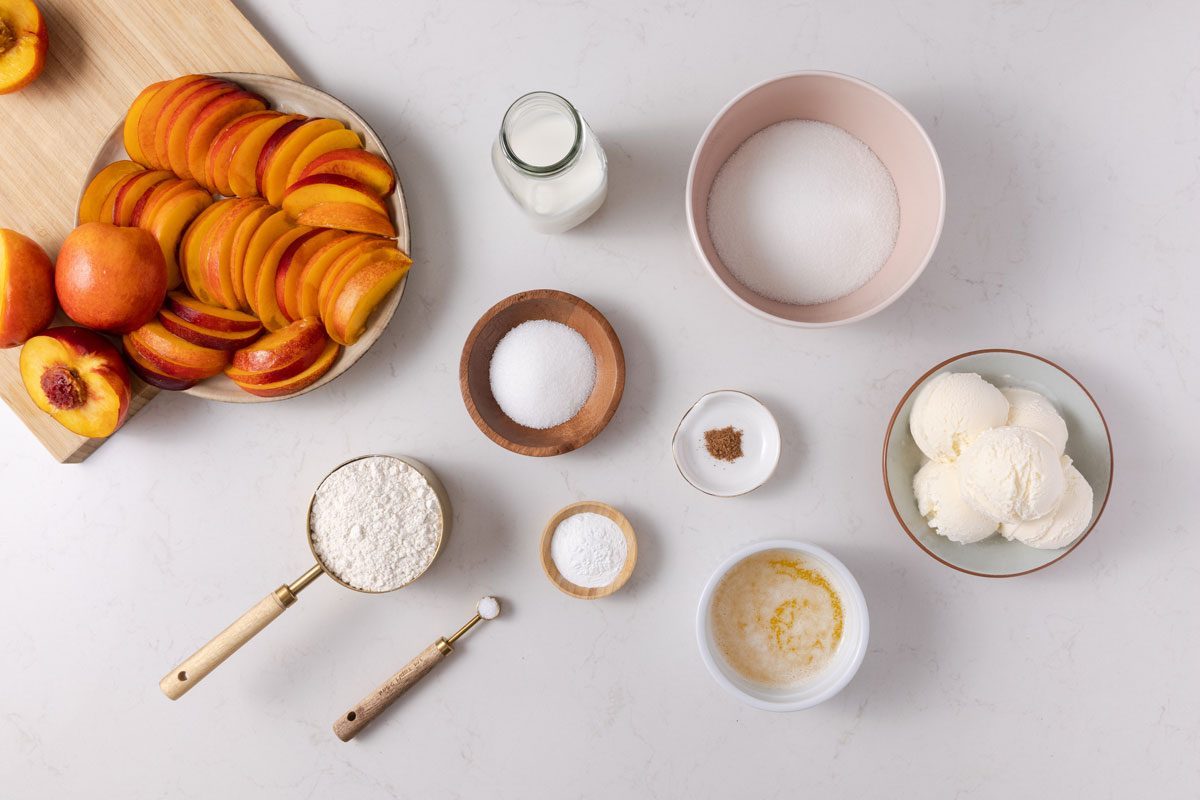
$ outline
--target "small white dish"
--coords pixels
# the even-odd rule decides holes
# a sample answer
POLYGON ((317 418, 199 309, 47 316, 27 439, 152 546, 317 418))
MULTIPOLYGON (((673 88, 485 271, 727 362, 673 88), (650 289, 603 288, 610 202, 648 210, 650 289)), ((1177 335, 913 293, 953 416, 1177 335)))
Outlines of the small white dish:
POLYGON ((850 571, 836 558, 822 548, 794 540, 776 539, 757 542, 739 549, 723 562, 709 579, 700 597, 696 621, 697 639, 702 660, 715 681, 724 689, 746 704, 759 709, 780 712, 806 709, 828 700, 844 688, 856 674, 865 656, 869 639, 869 615, 864 594, 850 571), (784 688, 767 686, 747 680, 726 663, 713 638, 711 619, 712 596, 721 579, 737 564, 752 554, 771 549, 793 550, 818 563, 838 592, 843 604, 844 624, 842 639, 833 658, 825 669, 811 679, 796 686, 784 688))
POLYGON ((769 410, 757 399, 743 392, 732 390, 720 390, 703 395, 685 414, 675 432, 672 442, 673 458, 682 476, 697 489, 712 496, 731 497, 747 493, 764 484, 775 471, 780 456, 781 440, 778 424, 769 410), (718 460, 708 453, 705 443, 705 431, 731 426, 741 431, 743 456, 732 462, 718 460))

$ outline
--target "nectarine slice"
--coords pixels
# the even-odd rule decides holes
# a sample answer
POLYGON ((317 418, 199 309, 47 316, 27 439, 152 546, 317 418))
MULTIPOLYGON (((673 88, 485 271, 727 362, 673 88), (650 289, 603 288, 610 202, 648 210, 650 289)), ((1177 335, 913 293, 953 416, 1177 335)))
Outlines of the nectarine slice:
POLYGON ((229 332, 210 329, 184 320, 169 310, 163 309, 159 311, 159 320, 168 331, 191 343, 208 348, 230 351, 235 350, 250 344, 260 336, 260 331, 229 332))
POLYGON ((348 234, 345 238, 331 242, 323 247, 310 258, 303 266, 297 289, 296 318, 319 316, 318 291, 325 274, 338 259, 363 241, 369 238, 364 234, 348 234))
POLYGON ((293 241, 281 256, 275 278, 275 290, 276 302, 283 316, 290 322, 302 318, 299 310, 300 279, 306 264, 314 255, 330 244, 352 235, 345 232, 336 230, 318 229, 311 236, 293 241))
POLYGON ((248 306, 252 312, 259 316, 257 305, 258 296, 257 291, 259 274, 266 254, 275 241, 296 227, 283 211, 277 211, 263 222, 253 234, 247 246, 241 269, 242 281, 248 306))
POLYGON ((249 393, 263 397, 280 397, 294 394, 309 387, 325 375, 333 365, 341 348, 335 342, 329 342, 313 363, 303 371, 291 377, 272 383, 253 384, 234 380, 235 384, 249 393))
POLYGON ((304 167, 297 179, 308 177, 315 174, 335 174, 353 178, 370 187, 376 194, 385 197, 393 193, 396 187, 396 181, 394 171, 385 159, 379 155, 359 148, 348 148, 329 152, 318 157, 304 167))
POLYGON ((147 171, 142 165, 130 160, 121 160, 108 165, 99 171, 89 183, 81 198, 78 213, 81 223, 100 221, 103 204, 114 187, 127 175, 147 171))
POLYGON ((247 113, 265 110, 266 102, 260 97, 247 91, 238 91, 215 99, 205 106, 196 117, 186 135, 186 169, 189 174, 203 180, 206 160, 213 141, 220 131, 231 121, 247 113))
MULTIPOLYGON (((156 204, 169 192, 173 191, 184 182, 174 177, 173 173, 169 173, 170 177, 161 182, 154 184, 134 203, 129 226, 137 227, 143 219, 147 217, 146 210, 152 203, 156 204)), ((155 170, 155 172, 168 172, 165 170, 155 170)))
POLYGON ((180 380, 201 380, 221 372, 228 362, 229 354, 225 351, 200 346, 187 341, 170 332, 157 320, 153 320, 123 337, 127 349, 134 348, 161 373, 180 380))
POLYGON ((44 67, 45 59, 49 46, 48 32, 41 12, 32 0, 1 0, 0 5, 0 95, 19 91, 37 78, 44 67))
POLYGON ((245 138, 234 153, 229 169, 229 182, 234 194, 240 197, 254 196, 258 194, 257 186, 256 169, 259 157, 267 141, 283 126, 304 120, 301 115, 281 115, 255 127, 245 138))
POLYGON ((187 131, 196 114, 212 99, 221 95, 237 91, 237 87, 225 80, 209 79, 191 85, 177 94, 175 98, 165 104, 156 124, 155 139, 156 150, 161 158, 165 158, 166 166, 182 178, 190 178, 185 169, 180 171, 180 153, 184 148, 187 131))
POLYGON ((194 189, 182 193, 164 202, 145 226, 157 239, 162 250, 168 271, 168 289, 177 288, 182 282, 182 277, 177 257, 178 246, 185 229, 201 212, 213 204, 212 195, 201 189, 194 189))
POLYGON ((157 91, 166 85, 167 81, 161 81, 152 84, 142 90, 132 103, 126 116, 123 128, 123 143, 127 153, 131 159, 139 163, 146 164, 146 160, 138 139, 138 123, 142 113, 148 103, 157 91))
POLYGON ((286 186, 289 186, 301 177, 306 167, 317 158, 331 152, 346 149, 354 150, 362 148, 361 140, 358 134, 348 129, 343 128, 330 131, 319 136, 306 146, 294 159, 287 177, 286 186))
POLYGON ((168 82, 148 100, 138 119, 137 126, 138 145, 142 154, 144 163, 149 167, 156 169, 165 169, 169 168, 165 153, 159 153, 156 148, 155 137, 158 121, 165 105, 182 91, 199 82, 213 80, 207 76, 194 74, 178 77, 168 82))
POLYGON ((173 178, 173 173, 163 170, 154 170, 125 176, 114 192, 114 201, 110 219, 103 219, 119 226, 129 226, 133 224, 134 211, 142 197, 155 186, 173 178))
POLYGON ((159 184, 146 195, 144 201, 139 201, 140 209, 136 206, 134 210, 135 226, 144 228, 148 228, 157 213, 167 202, 184 193, 194 191, 204 191, 192 180, 181 180, 176 178, 159 184))
POLYGON ((244 271, 246 254, 254 235, 265 222, 279 211, 264 202, 263 206, 250 213, 237 227, 232 242, 230 257, 230 276, 237 301, 237 307, 245 311, 251 310, 245 290, 244 271))
POLYGON ((356 343, 365 331, 367 319, 388 293, 402 280, 409 270, 412 262, 401 258, 387 258, 372 261, 365 267, 351 274, 338 293, 331 301, 329 313, 325 320, 327 333, 336 342, 348 346, 356 343))
POLYGON ((332 119, 317 118, 308 120, 286 135, 271 148, 271 142, 262 150, 258 167, 260 176, 259 181, 260 194, 273 204, 278 206, 288 185, 287 178, 297 158, 307 146, 324 134, 345 129, 342 123, 332 119))
POLYGON ((242 312, 204 303, 181 291, 168 292, 164 307, 185 321, 212 330, 232 333, 259 332, 262 328, 260 321, 251 315, 242 312))
POLYGON ((386 207, 378 195, 367 185, 353 178, 331 174, 314 174, 300 180, 288 187, 282 201, 282 208, 295 220, 302 211, 322 203, 339 202, 354 203, 383 214, 387 213, 386 207))
POLYGON ((247 113, 229 122, 215 137, 206 156, 205 171, 206 185, 222 195, 231 196, 235 193, 229 185, 229 173, 230 163, 237 148, 254 127, 276 117, 281 116, 280 112, 265 110, 247 113))
POLYGON ((354 203, 344 202, 325 202, 305 209, 297 216, 297 222, 315 227, 334 228, 392 238, 396 236, 396 229, 387 215, 354 203))
POLYGON ((366 264, 377 253, 400 253, 393 241, 373 237, 366 240, 339 258, 324 275, 317 291, 317 306, 320 318, 325 319, 325 311, 331 298, 336 295, 345 278, 355 270, 366 264))
POLYGON ((231 255, 233 242, 238 228, 248 216, 267 205, 261 198, 239 198, 213 227, 208 235, 208 241, 204 247, 203 262, 200 268, 204 274, 204 280, 224 307, 232 309, 240 308, 240 301, 232 279, 231 255))
POLYGON ((53 265, 45 251, 33 240, 15 231, 0 228, 0 349, 22 344, 34 335, 45 329, 52 321, 56 307, 53 265))
POLYGON ((190 388, 196 384, 198 380, 185 380, 171 377, 161 372, 135 348, 125 347, 126 362, 133 373, 143 381, 157 388, 172 391, 181 391, 190 388))
POLYGON ((240 381, 266 383, 285 379, 302 371, 314 362, 328 342, 324 327, 319 319, 313 317, 297 321, 279 330, 269 333, 251 345, 234 352, 231 361, 231 376, 240 381), (258 375, 259 380, 247 375, 252 373, 258 375))
POLYGON ((250 303, 268 331, 275 331, 287 326, 290 322, 283 314, 277 302, 275 288, 279 263, 282 256, 293 243, 306 241, 321 231, 317 229, 300 226, 286 232, 277 239, 265 253, 259 266, 256 279, 255 296, 250 303))
POLYGON ((205 258, 205 250, 209 241, 209 233, 213 227, 230 208, 234 200, 219 200, 207 208, 189 225, 180 244, 178 255, 181 273, 188 291, 199 300, 209 305, 220 305, 219 301, 208 286, 202 268, 205 258))
POLYGON ((255 190, 260 195, 265 196, 264 181, 267 165, 284 141, 295 131, 313 120, 302 116, 297 116, 286 123, 273 132, 263 145, 255 165, 255 190))
POLYGON ((93 438, 108 436, 118 429, 127 416, 132 392, 130 374, 117 349, 100 335, 80 327, 68 326, 49 330, 25 343, 19 358, 20 373, 27 392, 36 405, 69 430, 79 435, 93 438))

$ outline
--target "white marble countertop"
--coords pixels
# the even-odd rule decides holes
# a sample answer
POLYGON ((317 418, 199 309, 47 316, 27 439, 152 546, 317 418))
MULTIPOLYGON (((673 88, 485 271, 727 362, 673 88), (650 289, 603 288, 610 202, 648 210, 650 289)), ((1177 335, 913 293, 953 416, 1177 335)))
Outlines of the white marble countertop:
POLYGON ((1200 787, 1200 546, 1197 542, 1200 247, 1200 9, 1188 0, 1150 4, 1041 2, 475 3, 244 0, 242 8, 305 79, 347 101, 385 137, 410 198, 417 265, 396 319, 358 367, 321 392, 272 406, 232 406, 162 395, 83 466, 56 466, 10 414, 0 412, 0 643, 0 795, 7 797, 451 797, 1196 797, 1200 787), (691 151, 708 120, 737 91, 768 76, 805 67, 849 72, 889 90, 925 124, 943 159, 950 200, 942 245, 917 285, 886 312, 846 328, 812 332, 773 326, 738 309, 702 270, 687 241, 682 191, 691 151), (954 573, 918 551, 895 523, 883 495, 878 456, 888 415, 911 380, 940 359, 979 346, 1013 346, 1048 356, 1076 374, 1094 393, 1113 429, 1117 463, 1112 499, 1098 529, 1067 560, 1029 577, 996 582, 954 573), (713 566, 740 543, 770 536, 802 537, 833 550, 859 577, 872 611, 872 646, 857 678, 833 701, 804 713, 775 715, 740 706, 708 677, 695 649, 692 614, 713 566), (177 704, 165 701, 156 684, 165 671, 268 591, 307 568, 303 510, 317 479, 340 460, 370 451, 413 454, 437 470, 452 495, 457 526, 434 570, 406 591, 373 598, 318 581, 286 615, 177 704), (545 460, 524 459, 492 445, 470 422, 458 394, 457 367, 463 338, 486 307, 513 292, 543 286, 575 292, 601 308, 621 335, 629 366, 625 398, 609 429, 580 452, 545 460), (488 151, 505 106, 525 90, 552 88, 576 102, 608 149, 610 198, 594 220, 559 238, 531 234, 492 176, 488 151), (730 385, 763 397, 781 420, 785 449, 778 474, 762 491, 731 501, 701 496, 676 474, 668 444, 678 418, 703 391, 730 385), (628 587, 591 604, 564 597, 540 573, 536 547, 543 522, 560 507, 578 499, 602 499, 625 510, 640 534, 641 559, 628 587), (453 631, 489 591, 505 599, 506 615, 474 633, 444 667, 355 743, 341 744, 329 730, 336 715, 439 635, 453 631))

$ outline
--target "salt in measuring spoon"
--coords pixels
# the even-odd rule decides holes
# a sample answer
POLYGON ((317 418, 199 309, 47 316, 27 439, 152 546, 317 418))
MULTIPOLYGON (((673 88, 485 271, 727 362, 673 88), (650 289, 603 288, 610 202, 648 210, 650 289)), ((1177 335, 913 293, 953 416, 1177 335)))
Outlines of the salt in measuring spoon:
POLYGON ((306 539, 316 563, 293 582, 279 586, 246 612, 233 623, 162 678, 160 688, 169 699, 178 699, 297 601, 299 593, 324 573, 346 588, 369 594, 380 594, 402 588, 413 581, 381 591, 358 588, 347 583, 325 564, 313 543, 311 523, 312 507, 320 488, 330 476, 352 463, 366 459, 379 458, 396 460, 414 469, 426 480, 437 496, 441 509, 441 527, 437 550, 426 569, 436 560, 450 527, 451 511, 444 487, 431 470, 414 459, 396 456, 365 455, 340 464, 324 477, 310 500, 306 517, 306 539))

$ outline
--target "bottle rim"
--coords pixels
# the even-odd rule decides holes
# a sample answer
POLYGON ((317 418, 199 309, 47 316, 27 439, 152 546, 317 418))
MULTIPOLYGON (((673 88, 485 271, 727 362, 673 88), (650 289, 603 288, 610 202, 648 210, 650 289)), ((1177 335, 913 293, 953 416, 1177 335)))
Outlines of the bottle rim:
POLYGON ((500 126, 499 139, 505 158, 517 169, 528 174, 540 177, 550 176, 558 173, 570 166, 577 158, 582 148, 583 134, 583 124, 582 119, 575 107, 567 100, 558 94, 547 91, 534 91, 517 98, 506 111, 500 126), (508 141, 507 130, 510 118, 513 113, 536 99, 549 99, 569 111, 575 127, 574 141, 566 154, 558 161, 548 165, 535 165, 529 164, 516 155, 508 141))

